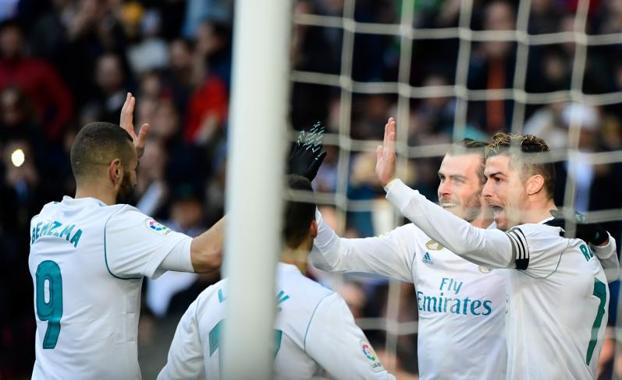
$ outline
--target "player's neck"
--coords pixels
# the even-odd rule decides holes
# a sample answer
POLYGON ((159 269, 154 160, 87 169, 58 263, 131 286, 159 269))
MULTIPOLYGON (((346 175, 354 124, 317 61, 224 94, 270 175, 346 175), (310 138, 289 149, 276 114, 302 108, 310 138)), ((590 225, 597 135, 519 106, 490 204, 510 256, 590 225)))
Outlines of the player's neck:
POLYGON ((522 223, 539 223, 551 217, 550 210, 556 208, 554 201, 551 199, 542 198, 538 197, 538 198, 530 200, 529 205, 522 213, 522 223))
POLYGON ((94 198, 99 200, 107 205, 112 205, 116 204, 116 194, 112 193, 106 188, 97 184, 91 183, 86 184, 82 184, 78 185, 76 189, 75 198, 84 198, 89 197, 94 198))
POLYGON ((306 271, 307 261, 309 250, 302 246, 295 249, 285 247, 280 257, 280 261, 284 263, 293 265, 299 268, 303 273, 306 271))
POLYGON ((489 208, 482 206, 481 209, 480 213, 470 222, 473 226, 486 229, 487 228, 493 223, 493 217, 491 212, 489 208))

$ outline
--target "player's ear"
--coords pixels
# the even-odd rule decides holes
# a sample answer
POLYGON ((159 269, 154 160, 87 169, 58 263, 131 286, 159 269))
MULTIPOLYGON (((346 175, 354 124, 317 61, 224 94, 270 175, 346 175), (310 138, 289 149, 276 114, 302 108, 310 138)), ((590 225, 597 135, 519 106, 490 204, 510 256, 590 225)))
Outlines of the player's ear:
POLYGON ((538 193, 543 190, 544 186, 544 178, 543 176, 539 174, 535 174, 528 178, 526 185, 526 190, 528 195, 533 195, 538 193))
POLYGON ((312 220, 309 228, 310 236, 314 239, 318 234, 318 226, 316 220, 312 220))
POLYGON ((113 184, 116 185, 121 182, 122 176, 123 176, 123 172, 121 163, 120 159, 115 159, 110 162, 108 169, 109 177, 113 184))

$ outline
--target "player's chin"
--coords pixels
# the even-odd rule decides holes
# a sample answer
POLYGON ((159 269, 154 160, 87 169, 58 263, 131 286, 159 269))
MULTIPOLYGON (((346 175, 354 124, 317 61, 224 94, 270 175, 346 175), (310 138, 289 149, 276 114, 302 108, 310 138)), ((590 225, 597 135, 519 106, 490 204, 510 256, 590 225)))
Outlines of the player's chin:
POLYGON ((464 218, 464 213, 462 208, 458 205, 454 203, 440 203, 440 206, 444 209, 461 218, 464 218))
POLYGON ((498 229, 505 230, 508 226, 508 222, 506 214, 504 209, 500 207, 495 206, 491 206, 492 213, 493 215, 493 219, 498 229))

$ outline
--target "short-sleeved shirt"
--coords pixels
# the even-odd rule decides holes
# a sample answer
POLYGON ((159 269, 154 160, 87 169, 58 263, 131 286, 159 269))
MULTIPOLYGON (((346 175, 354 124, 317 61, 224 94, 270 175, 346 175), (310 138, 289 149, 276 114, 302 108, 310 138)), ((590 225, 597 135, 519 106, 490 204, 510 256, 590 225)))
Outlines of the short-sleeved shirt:
MULTIPOLYGON (((274 378, 291 380, 312 378, 327 372, 334 379, 394 379, 382 366, 364 334, 357 325, 343 298, 302 275, 297 267, 281 263, 277 269, 277 290, 276 295, 277 313, 274 330, 275 343, 274 378)), ((211 379, 221 379, 220 345, 225 315, 225 307, 227 299, 227 279, 205 289, 191 305, 183 316, 178 326, 170 348, 167 363, 158 376, 159 380, 206 378, 211 379)))
POLYGON ((171 269, 191 271, 190 246, 192 240, 188 236, 172 231, 129 205, 107 205, 96 199, 64 197, 62 201, 46 204, 39 214, 32 218, 31 229, 29 266, 34 286, 34 307, 37 327, 35 344, 36 358, 32 377, 50 379, 137 379, 141 377, 137 357, 137 333, 143 276, 154 277, 164 272, 159 266, 168 255, 177 255, 180 267, 171 269))

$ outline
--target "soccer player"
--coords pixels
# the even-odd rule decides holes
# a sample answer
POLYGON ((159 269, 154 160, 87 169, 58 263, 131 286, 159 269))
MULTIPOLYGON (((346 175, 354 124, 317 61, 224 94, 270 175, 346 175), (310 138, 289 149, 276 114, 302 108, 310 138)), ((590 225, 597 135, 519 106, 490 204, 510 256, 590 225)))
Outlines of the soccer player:
MULTIPOLYGON (((448 212, 394 178, 395 170, 395 121, 391 118, 386 125, 383 145, 378 147, 376 173, 387 192, 387 198, 409 219, 431 237, 455 253, 478 265, 494 268, 512 268, 517 270, 505 271, 508 281, 508 297, 506 329, 508 352, 507 379, 594 379, 606 324, 609 295, 606 276, 600 263, 583 240, 564 238, 562 228, 543 224, 552 218, 551 211, 556 208, 552 198, 554 183, 554 173, 551 163, 539 163, 537 154, 549 151, 544 141, 534 136, 511 136, 503 133, 495 135, 487 150, 485 172, 487 180, 482 193, 491 208, 497 227, 503 230, 477 228, 448 212)), ((615 256, 615 243, 608 233, 600 244, 591 248, 615 256)), ((605 261, 617 261, 613 257, 603 254, 605 261)))
MULTIPOLYGON (((499 379, 505 377, 506 359, 506 348, 504 336, 505 301, 505 277, 497 271, 491 271, 486 267, 474 264, 454 254, 414 225, 409 223, 380 236, 360 239, 341 238, 322 220, 319 211, 316 215, 320 231, 314 242, 314 249, 311 256, 313 264, 322 270, 373 273, 415 284, 419 316, 418 335, 418 352, 419 374, 421 379, 499 379)), ((484 178, 484 149, 486 143, 467 140, 461 144, 457 145, 445 155, 438 171, 440 182, 438 189, 438 198, 440 206, 477 227, 488 228, 492 223, 492 217, 480 201, 484 178)))
POLYGON ((132 191, 135 184, 139 156, 144 146, 148 125, 142 126, 138 135, 134 134, 132 116, 135 100, 129 92, 122 111, 121 125, 99 122, 87 124, 78 133, 71 149, 71 164, 77 187, 75 197, 65 196, 61 202, 49 202, 31 221, 29 268, 33 279, 37 329, 35 346, 36 356, 32 379, 140 379, 141 375, 137 357, 137 335, 143 277, 156 277, 167 270, 204 272, 218 269, 222 260, 223 220, 219 221, 210 229, 194 239, 171 230, 131 206, 116 202, 132 191))
MULTIPOLYGON (((355 324, 354 319, 344 300, 336 293, 307 278, 301 273, 307 261, 307 256, 317 232, 317 225, 314 219, 315 204, 290 201, 286 203, 283 235, 285 244, 277 270, 276 304, 278 308, 274 331, 275 342, 274 355, 274 379, 310 379, 326 371, 331 378, 342 379, 394 379, 381 364, 361 329, 355 324)), ((179 322, 169 352, 167 362, 157 379, 193 379, 200 376, 211 380, 221 378, 221 361, 219 345, 221 341, 227 300, 227 279, 205 289, 190 306, 179 322)), ((311 192, 312 188, 308 179, 301 176, 288 176, 288 187, 293 190, 311 192)))

